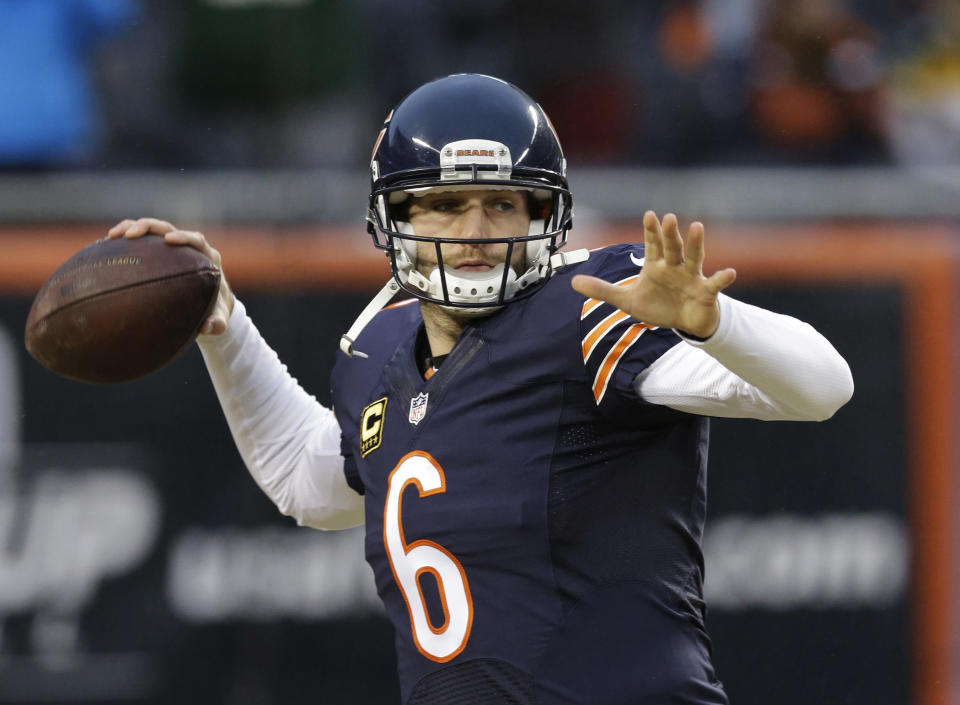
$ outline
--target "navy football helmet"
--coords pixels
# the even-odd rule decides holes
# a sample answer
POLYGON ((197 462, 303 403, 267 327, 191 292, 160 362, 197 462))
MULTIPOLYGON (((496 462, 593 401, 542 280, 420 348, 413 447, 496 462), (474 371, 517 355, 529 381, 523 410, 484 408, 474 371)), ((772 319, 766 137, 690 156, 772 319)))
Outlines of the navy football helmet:
POLYGON ((377 247, 387 251, 398 288, 420 299, 455 308, 465 314, 482 314, 535 292, 552 275, 551 255, 564 245, 572 220, 572 197, 566 178, 566 162, 554 128, 540 106, 521 90, 501 79, 475 74, 457 74, 429 82, 406 96, 386 118, 372 151, 368 229, 377 247), (527 202, 532 206, 530 231, 507 237, 473 238, 471 242, 482 245, 507 243, 505 262, 488 271, 460 271, 444 266, 440 245, 463 240, 455 237, 425 237, 416 235, 406 216, 411 198, 436 190, 506 189, 527 191, 527 202), (417 269, 417 243, 426 241, 435 246, 437 266, 427 273, 417 269), (516 248, 524 247, 525 257, 519 272, 509 265, 516 248))

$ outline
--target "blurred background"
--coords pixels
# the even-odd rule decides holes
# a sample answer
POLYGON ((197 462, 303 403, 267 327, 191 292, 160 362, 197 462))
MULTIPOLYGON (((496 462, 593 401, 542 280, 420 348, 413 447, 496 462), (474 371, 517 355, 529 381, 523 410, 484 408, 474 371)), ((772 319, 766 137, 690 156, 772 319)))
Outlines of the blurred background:
POLYGON ((638 240, 640 215, 649 208, 706 223, 709 269, 734 265, 740 274, 731 295, 808 320, 829 337, 851 364, 858 389, 853 400, 826 424, 713 423, 705 586, 717 669, 735 705, 834 703, 885 705, 959 704, 957 487, 960 380, 955 352, 960 333, 960 4, 955 0, 551 0, 405 0, 0 0, 0 703, 222 703, 228 705, 397 703, 391 630, 379 607, 358 532, 311 532, 278 515, 245 474, 196 350, 148 379, 116 387, 88 386, 58 378, 35 363, 22 348, 23 327, 33 295, 57 265, 122 218, 150 215, 205 232, 224 256, 225 270, 263 333, 300 381, 325 404, 337 340, 389 273, 364 231, 370 147, 384 116, 405 94, 429 79, 460 71, 489 73, 516 83, 545 106, 566 150, 577 215, 570 243, 577 247, 638 240))

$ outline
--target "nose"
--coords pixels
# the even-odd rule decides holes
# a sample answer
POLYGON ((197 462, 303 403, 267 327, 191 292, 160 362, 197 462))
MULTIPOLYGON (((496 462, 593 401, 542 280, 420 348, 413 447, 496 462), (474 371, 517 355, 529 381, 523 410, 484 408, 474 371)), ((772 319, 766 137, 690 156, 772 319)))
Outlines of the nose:
POLYGON ((472 205, 466 208, 459 219, 458 236, 464 238, 482 238, 487 236, 487 219, 483 205, 472 205))

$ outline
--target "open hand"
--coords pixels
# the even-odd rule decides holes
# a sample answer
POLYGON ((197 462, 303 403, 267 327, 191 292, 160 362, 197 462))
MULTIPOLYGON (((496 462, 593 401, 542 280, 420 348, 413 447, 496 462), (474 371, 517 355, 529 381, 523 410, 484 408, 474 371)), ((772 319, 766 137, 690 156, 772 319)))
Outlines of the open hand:
POLYGON ((223 272, 221 254, 209 244, 201 232, 179 230, 169 222, 153 218, 134 219, 126 219, 115 225, 108 231, 107 238, 135 238, 150 234, 163 236, 168 244, 176 246, 188 246, 196 249, 208 257, 221 271, 220 288, 217 301, 210 315, 202 325, 200 333, 217 335, 225 332, 234 304, 234 296, 223 272))
POLYGON ((708 277, 703 274, 704 246, 704 226, 695 221, 688 230, 686 244, 680 234, 675 214, 667 214, 661 223, 653 211, 647 211, 643 216, 645 259, 639 278, 627 285, 618 286, 592 276, 576 275, 571 282, 574 289, 585 296, 605 301, 640 321, 656 326, 675 329, 695 337, 706 338, 716 331, 719 321, 718 294, 735 280, 736 272, 731 267, 721 270, 708 277))

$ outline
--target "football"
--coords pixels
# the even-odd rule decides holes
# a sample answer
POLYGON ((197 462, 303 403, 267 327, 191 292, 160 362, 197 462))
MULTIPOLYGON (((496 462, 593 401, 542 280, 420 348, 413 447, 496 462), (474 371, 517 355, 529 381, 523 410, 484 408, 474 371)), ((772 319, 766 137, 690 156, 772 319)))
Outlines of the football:
POLYGON ((217 300, 221 271, 203 254, 190 246, 168 245, 162 236, 148 235, 137 238, 101 239, 70 257, 48 278, 35 297, 27 319, 25 334, 25 347, 38 362, 54 372, 77 381, 101 384, 126 382, 147 376, 173 361, 191 345, 217 300))

